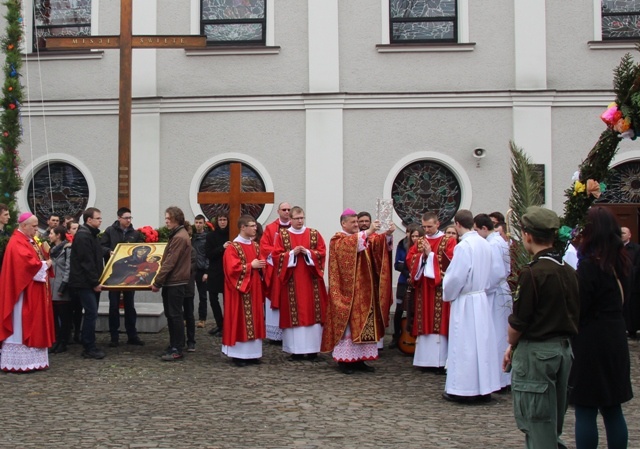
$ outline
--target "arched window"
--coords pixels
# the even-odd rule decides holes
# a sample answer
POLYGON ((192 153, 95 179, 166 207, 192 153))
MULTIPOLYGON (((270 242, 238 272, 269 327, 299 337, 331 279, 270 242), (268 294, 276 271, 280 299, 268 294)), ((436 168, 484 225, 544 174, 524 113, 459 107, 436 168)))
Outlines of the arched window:
MULTIPOLYGON (((239 161, 226 161, 213 166, 204 176, 199 187, 199 192, 230 192, 230 163, 239 161)), ((243 192, 266 192, 265 183, 257 171, 245 163, 242 163, 241 187, 243 192)), ((229 208, 227 204, 200 204, 201 208, 206 216, 210 218, 229 213, 229 208)), ((250 215, 256 218, 260 216, 265 206, 262 204, 244 204, 241 209, 241 213, 250 215)))
POLYGON ((419 223, 421 215, 427 211, 437 213, 440 223, 444 226, 450 222, 460 207, 462 195, 460 183, 452 171, 441 163, 431 160, 418 160, 407 165, 399 171, 393 182, 391 190, 395 212, 405 223, 419 223))
POLYGON ((58 214, 62 218, 67 215, 73 216, 78 220, 87 206, 89 197, 89 186, 85 177, 77 167, 65 162, 55 162, 41 166, 27 184, 27 203, 31 212, 38 217, 40 227, 46 228, 49 215, 58 214))
POLYGON ((637 160, 624 163, 611 168, 607 181, 605 179, 606 189, 598 201, 602 203, 640 203, 640 161, 637 160))

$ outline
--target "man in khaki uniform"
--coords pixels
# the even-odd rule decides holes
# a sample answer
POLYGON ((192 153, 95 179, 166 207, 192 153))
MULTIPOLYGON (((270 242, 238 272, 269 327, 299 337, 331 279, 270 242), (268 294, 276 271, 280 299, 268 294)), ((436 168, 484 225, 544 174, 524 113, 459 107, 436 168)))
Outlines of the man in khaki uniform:
POLYGON ((513 301, 513 312, 509 317, 508 337, 510 345, 505 352, 503 367, 506 371, 512 369, 512 386, 515 418, 519 429, 526 435, 526 447, 531 449, 544 448, 567 448, 560 438, 567 408, 567 385, 572 362, 572 354, 570 338, 578 333, 579 305, 578 281, 575 270, 562 260, 562 255, 553 248, 555 233, 559 226, 558 216, 551 210, 533 206, 522 217, 522 231, 524 246, 535 258, 521 271, 513 301))

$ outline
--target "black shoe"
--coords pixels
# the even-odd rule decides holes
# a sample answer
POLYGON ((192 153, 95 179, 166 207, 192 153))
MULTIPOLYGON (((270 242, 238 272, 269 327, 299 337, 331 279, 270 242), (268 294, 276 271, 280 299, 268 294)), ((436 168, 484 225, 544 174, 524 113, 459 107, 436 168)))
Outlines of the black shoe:
POLYGON ((140 338, 136 336, 135 338, 132 338, 127 341, 128 346, 129 345, 144 346, 145 343, 140 338))
POLYGON ((363 361, 359 361, 354 364, 354 368, 360 371, 367 372, 375 372, 375 367, 368 365, 363 361))
POLYGON ((109 344, 109 347, 114 348, 118 347, 119 345, 119 341, 115 340, 111 340, 109 344))
POLYGON ((389 345, 389 349, 394 349, 398 348, 398 339, 395 337, 393 337, 389 345))
POLYGON ((283 343, 282 340, 275 340, 269 339, 269 344, 277 346, 282 346, 283 343))
POLYGON ((306 356, 307 360, 312 361, 314 361, 318 359, 318 354, 316 353, 309 353, 311 354, 306 354, 306 356))
POLYGON ((195 343, 191 342, 189 343, 187 343, 187 352, 196 352, 195 343))
POLYGON ((85 358, 94 359, 102 359, 105 357, 105 353, 99 349, 97 348, 93 348, 95 349, 87 350, 83 351, 81 355, 85 358))
POLYGON ((353 374, 354 370, 353 371, 352 363, 342 362, 338 362, 338 369, 344 374, 349 375, 353 374))
POLYGON ((77 343, 81 343, 81 339, 80 334, 74 334, 73 341, 73 342, 77 343))
POLYGON ((158 354, 158 357, 162 357, 167 354, 169 354, 173 351, 172 350, 171 346, 167 346, 162 352, 158 354))
POLYGON ((437 367, 432 371, 437 375, 446 375, 446 369, 443 367, 437 367))
POLYGON ((291 354, 289 358, 287 359, 290 361, 301 361, 304 359, 304 355, 302 354, 291 354))
POLYGON ((222 329, 218 327, 215 327, 208 331, 208 334, 214 336, 221 335, 222 333, 222 329))
POLYGON ((55 350, 55 353, 58 354, 66 352, 68 350, 67 345, 66 343, 60 343, 55 350))
POLYGON ((172 350, 171 352, 166 354, 161 357, 161 360, 166 361, 176 361, 181 360, 184 358, 183 354, 179 352, 176 350, 172 350))
POLYGON ((244 359, 234 358, 232 360, 235 365, 239 367, 246 367, 248 364, 247 360, 244 359))
POLYGON ((48 353, 53 354, 51 353, 56 353, 60 343, 56 342, 48 349, 48 353))

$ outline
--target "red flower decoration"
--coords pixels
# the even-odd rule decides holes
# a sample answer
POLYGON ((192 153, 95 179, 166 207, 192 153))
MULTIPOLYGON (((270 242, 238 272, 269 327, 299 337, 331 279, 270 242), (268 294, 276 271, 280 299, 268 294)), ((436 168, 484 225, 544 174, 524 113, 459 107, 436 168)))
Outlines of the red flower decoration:
POLYGON ((9 135, 9 132, 5 131, 4 133, 3 131, 3 136, 6 137, 10 136, 9 135))
POLYGON ((155 229, 150 226, 145 226, 138 229, 138 230, 145 238, 145 242, 147 243, 151 243, 158 242, 159 237, 158 233, 155 229))
POLYGON ((14 109, 16 108, 16 105, 12 103, 10 104, 9 105, 9 109, 13 110, 14 109))

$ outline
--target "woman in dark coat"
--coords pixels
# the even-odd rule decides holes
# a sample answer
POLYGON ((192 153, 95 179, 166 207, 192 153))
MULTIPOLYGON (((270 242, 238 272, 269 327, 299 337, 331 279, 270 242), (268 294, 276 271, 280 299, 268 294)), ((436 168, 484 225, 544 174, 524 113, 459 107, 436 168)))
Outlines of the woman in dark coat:
POLYGON ((575 357, 569 380, 570 401, 575 407, 576 426, 575 431, 577 449, 597 448, 598 442, 597 416, 599 410, 603 417, 609 448, 627 448, 628 432, 621 405, 632 398, 629 352, 623 314, 623 303, 630 272, 629 259, 621 239, 621 230, 612 213, 601 207, 592 207, 589 211, 579 250, 578 274, 580 293, 580 313, 579 332, 572 344, 575 357))
POLYGON ((225 215, 221 215, 216 218, 215 230, 207 234, 205 245, 205 254, 209 261, 209 266, 207 275, 207 283, 212 310, 217 327, 210 330, 208 334, 215 335, 222 335, 223 323, 223 316, 221 307, 219 302, 218 295, 222 293, 224 302, 224 276, 222 259, 226 247, 230 244, 229 239, 229 234, 228 217, 225 215))

